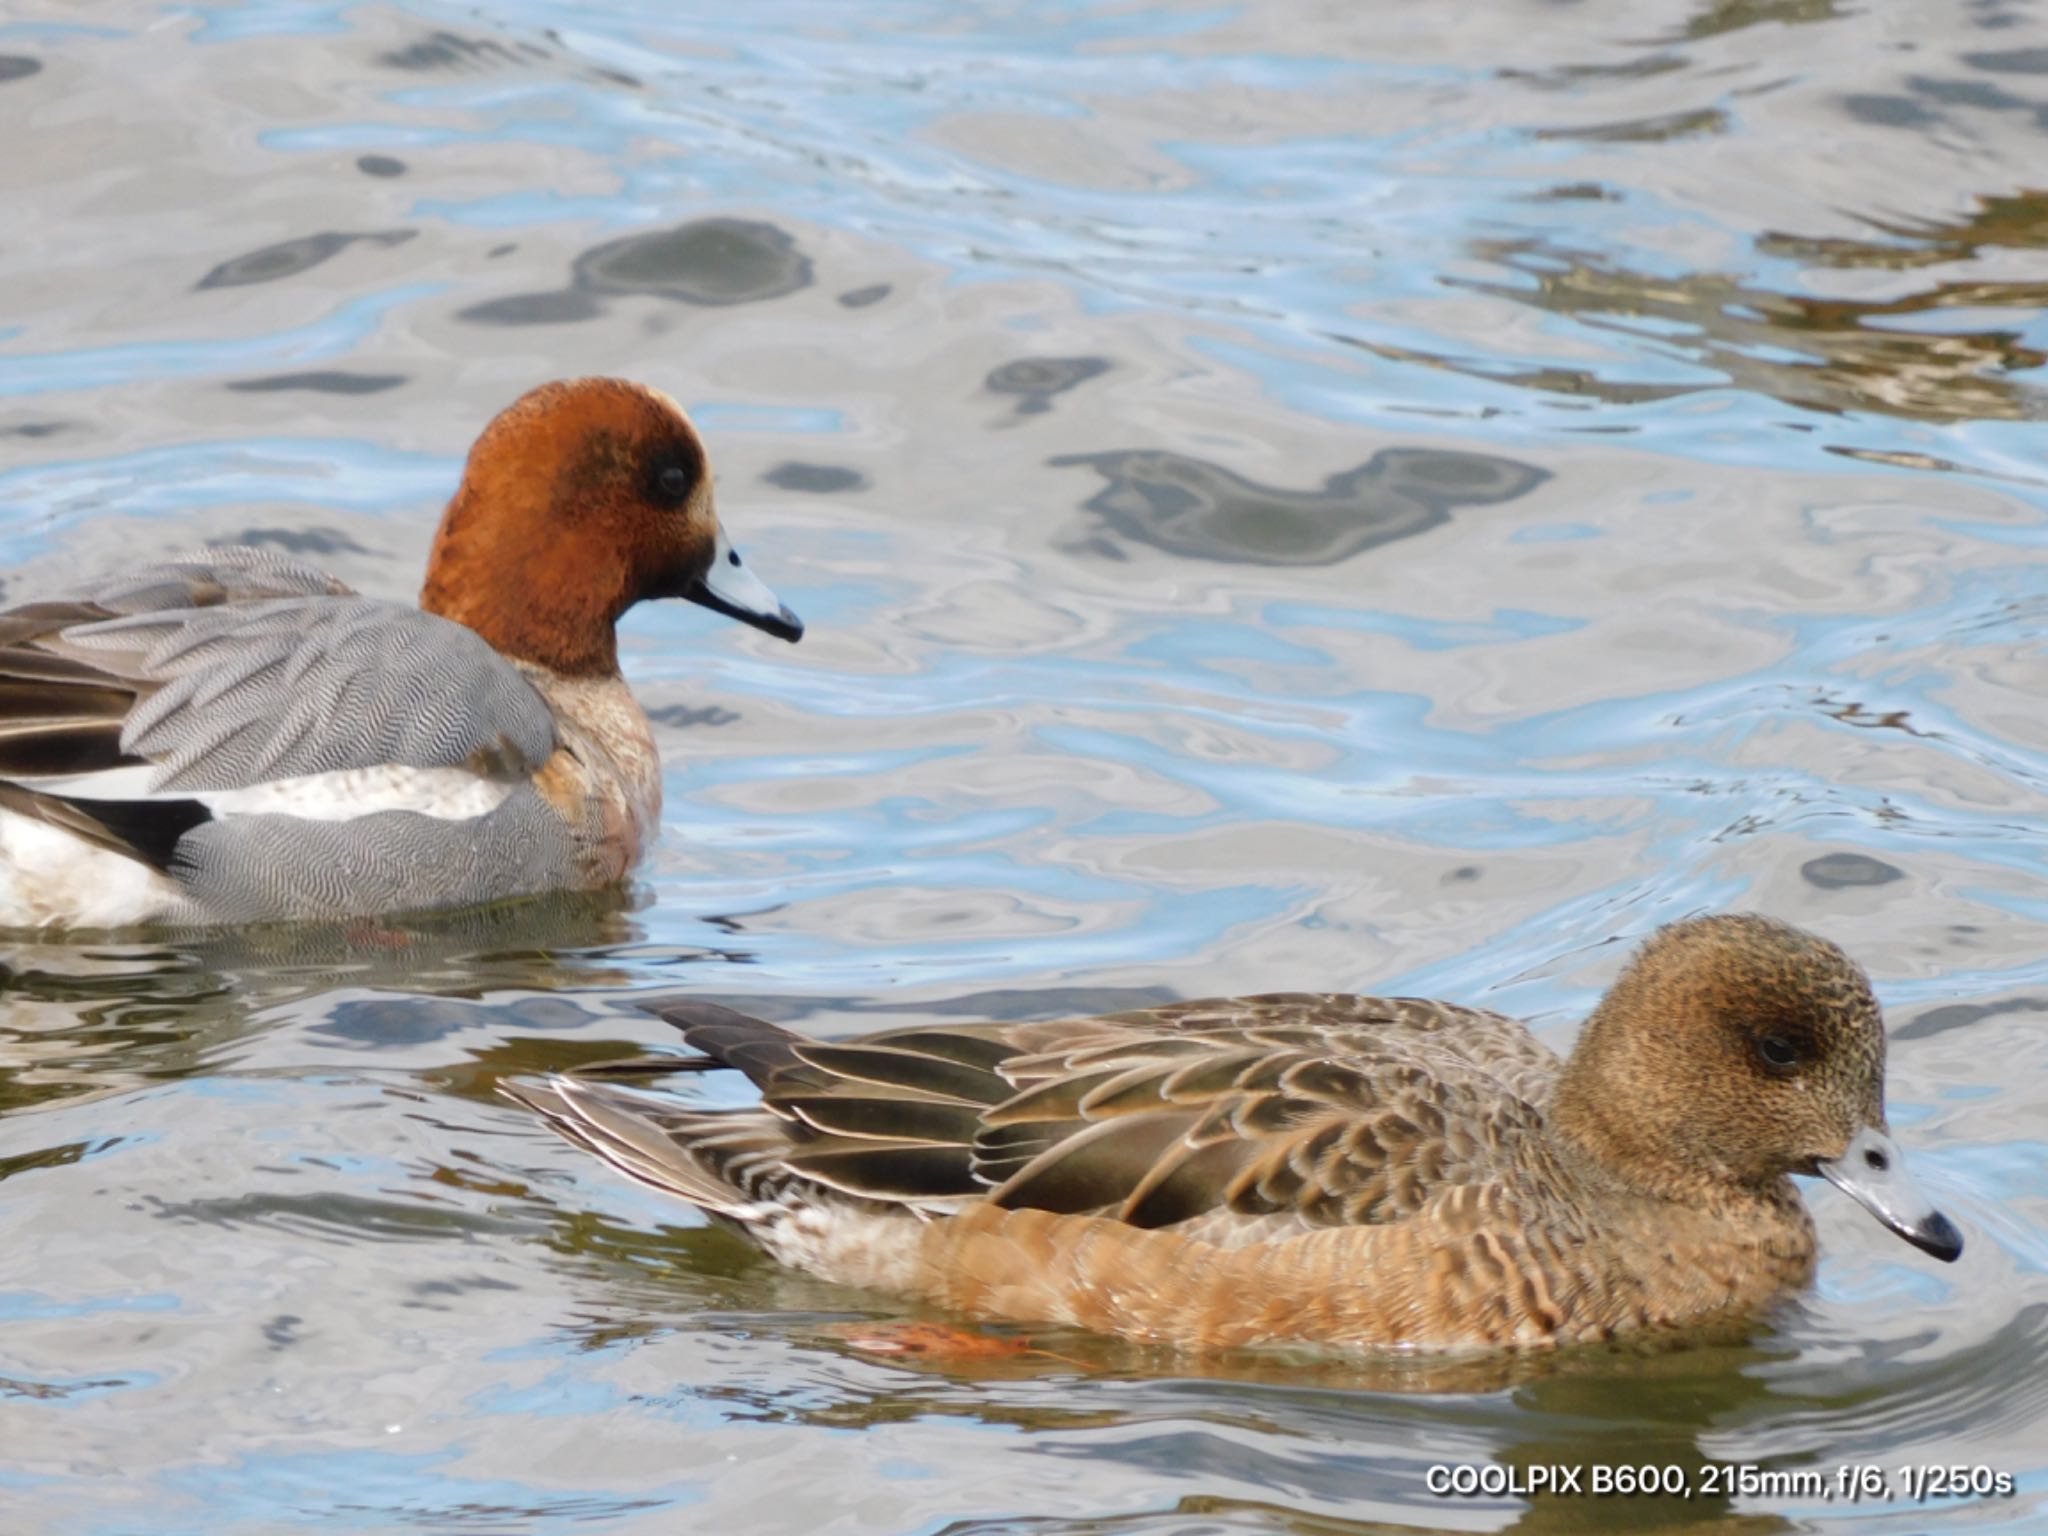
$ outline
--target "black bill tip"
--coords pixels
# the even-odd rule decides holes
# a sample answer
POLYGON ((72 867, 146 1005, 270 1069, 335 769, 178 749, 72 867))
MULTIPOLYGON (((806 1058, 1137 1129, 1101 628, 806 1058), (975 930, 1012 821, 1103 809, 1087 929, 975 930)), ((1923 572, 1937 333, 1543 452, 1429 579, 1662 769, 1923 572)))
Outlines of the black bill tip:
POLYGON ((1902 1227, 1899 1234, 1919 1249, 1944 1262, 1954 1262, 1962 1255, 1964 1244, 1960 1231, 1948 1217, 1938 1211, 1932 1213, 1924 1220, 1910 1227, 1902 1227))

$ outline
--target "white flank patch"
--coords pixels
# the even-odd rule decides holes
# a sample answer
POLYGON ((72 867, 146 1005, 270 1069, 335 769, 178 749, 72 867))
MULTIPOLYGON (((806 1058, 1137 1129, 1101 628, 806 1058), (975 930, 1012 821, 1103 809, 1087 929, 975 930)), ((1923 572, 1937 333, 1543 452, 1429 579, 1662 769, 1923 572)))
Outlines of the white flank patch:
POLYGON ((169 910, 181 897, 174 882, 143 863, 97 847, 44 822, 0 808, 0 926, 33 928, 57 924, 82 927, 117 927, 150 921, 169 910))
POLYGON ((196 800, 218 817, 278 813, 320 821, 341 821, 385 811, 406 811, 446 820, 465 820, 485 815, 502 805, 514 786, 506 781, 483 778, 461 767, 424 768, 386 765, 281 779, 231 791, 152 791, 149 783, 159 770, 150 765, 136 765, 97 773, 53 778, 21 778, 16 781, 34 789, 83 800, 196 800))
POLYGON ((386 811, 407 811, 444 820, 466 820, 486 815, 501 806, 514 789, 510 782, 483 778, 465 769, 382 766, 272 781, 244 789, 191 795, 220 817, 261 814, 280 814, 321 821, 343 821, 386 811))
POLYGON ((913 1215, 859 1210, 837 1205, 798 1205, 774 1222, 752 1229, 754 1237, 779 1261, 832 1282, 881 1290, 909 1291, 914 1288, 918 1267, 918 1242, 923 1226, 913 1215))

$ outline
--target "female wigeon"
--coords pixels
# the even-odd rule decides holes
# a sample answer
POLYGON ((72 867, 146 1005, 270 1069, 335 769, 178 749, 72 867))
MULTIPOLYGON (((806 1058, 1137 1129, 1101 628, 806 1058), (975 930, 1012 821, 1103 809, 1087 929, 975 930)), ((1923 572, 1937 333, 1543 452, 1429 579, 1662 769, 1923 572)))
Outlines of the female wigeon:
POLYGON ((719 526, 705 449, 687 416, 662 392, 620 380, 582 379, 533 389, 483 431, 437 531, 419 609, 365 598, 315 568, 249 548, 219 548, 112 578, 94 587, 0 612, 0 926, 198 924, 347 917, 459 906, 618 881, 657 827, 662 783, 649 723, 619 674, 614 623, 641 599, 683 597, 794 642, 803 626, 741 562, 719 526))
POLYGON ((899 1292, 980 1317, 1072 1325, 1190 1348, 1284 1343, 1436 1350, 1537 1347, 1741 1317, 1808 1281, 1815 1265, 1815 1230, 1787 1174, 1823 1174, 1910 1242, 1943 1261, 1961 1254, 1961 1236, 1914 1188, 1884 1122, 1882 1018, 1862 971, 1833 945, 1780 922, 1746 914, 1688 920, 1655 934, 1596 1009, 1564 1064, 1512 1019, 1435 1001, 1297 994, 1214 1000, 1052 1023, 913 1027, 828 1045, 708 1003, 655 1004, 699 1053, 670 1068, 737 1067, 762 1090, 758 1108, 694 1110, 634 1090, 564 1077, 500 1089, 630 1176, 680 1196, 745 1232, 775 1257, 832 1281, 899 1292))

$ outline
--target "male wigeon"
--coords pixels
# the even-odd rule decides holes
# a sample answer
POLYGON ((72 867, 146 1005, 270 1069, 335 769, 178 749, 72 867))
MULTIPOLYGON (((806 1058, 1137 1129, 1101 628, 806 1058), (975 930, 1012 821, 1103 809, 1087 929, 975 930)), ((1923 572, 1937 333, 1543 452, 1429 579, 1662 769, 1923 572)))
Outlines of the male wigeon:
POLYGON ((706 450, 682 409, 658 390, 614 379, 549 383, 521 397, 483 430, 437 532, 418 609, 362 597, 316 568, 252 548, 215 548, 0 613, 0 927, 195 924, 335 918, 459 906, 618 881, 658 826, 662 778, 648 721, 619 674, 614 623, 639 600, 681 596, 793 642, 803 626, 731 549, 717 517, 706 450))
POLYGON ((700 1054, 672 1068, 736 1067, 762 1090, 759 1107, 697 1110, 635 1090, 567 1077, 500 1089, 630 1176, 696 1203, 786 1262, 832 1281, 894 1291, 984 1318, 1072 1325, 1190 1348, 1287 1343, 1436 1350, 1537 1347, 1744 1316, 1810 1279, 1816 1233, 1788 1174, 1825 1175, 1912 1244, 1945 1261, 1960 1256, 1961 1236, 1914 1188, 1884 1121, 1882 1019, 1863 972, 1834 945, 1763 916, 1690 919, 1656 933, 1606 995, 1563 1064, 1513 1019, 1435 1001, 1301 994, 1219 999, 1053 1023, 918 1026, 828 1045, 708 1003, 654 1004, 700 1054))

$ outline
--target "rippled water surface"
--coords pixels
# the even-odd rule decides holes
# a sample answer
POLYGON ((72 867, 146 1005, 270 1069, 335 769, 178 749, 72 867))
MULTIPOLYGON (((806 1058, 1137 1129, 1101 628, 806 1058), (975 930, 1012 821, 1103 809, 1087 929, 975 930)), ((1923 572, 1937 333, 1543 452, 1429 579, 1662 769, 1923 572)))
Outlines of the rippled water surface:
POLYGON ((2048 272, 2048 23, 2012 0, 1651 0, 1639 5, 640 3, 59 5, 0 6, 0 599, 160 550, 245 539, 315 558, 370 592, 408 596, 468 441, 491 412, 543 377, 622 372, 670 389, 706 428, 729 527, 813 629, 796 649, 673 605, 631 615, 623 647, 667 760, 666 835, 626 896, 484 920, 191 941, 0 945, 0 1526, 10 1531, 1303 1532, 1671 1527, 2025 1531, 2048 1523, 2048 721, 2041 635, 2048 272), (1597 1353, 1503 1368, 1178 1360, 1069 1336, 977 1363, 875 1357, 858 1330, 910 1310, 794 1277, 550 1137, 490 1092, 494 1080, 666 1043, 636 999, 686 989, 840 1034, 921 1018, 1040 1016, 1175 996, 1294 987, 1419 990, 1525 1013, 1562 1048, 1629 942, 1679 914, 1736 906, 1770 910, 1837 938, 1870 966, 1890 1014, 1892 1123, 1970 1247, 1952 1269, 1923 1260, 1826 1187, 1809 1189, 1826 1253, 1817 1287, 1746 1336, 1673 1354, 1597 1353), (1427 1467, 1639 1464, 1891 1473, 1892 1496, 1855 1505, 1784 1481, 1691 1500, 1435 1498, 1427 1467), (2016 1479, 2012 1496, 1913 1501, 1898 1474, 1919 1463, 1984 1465, 2016 1479))

